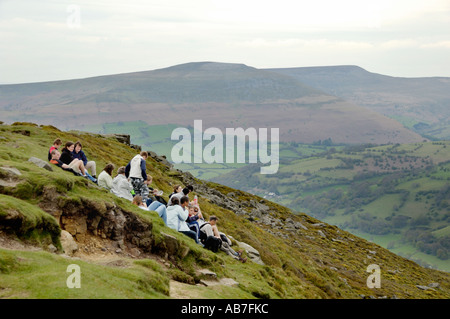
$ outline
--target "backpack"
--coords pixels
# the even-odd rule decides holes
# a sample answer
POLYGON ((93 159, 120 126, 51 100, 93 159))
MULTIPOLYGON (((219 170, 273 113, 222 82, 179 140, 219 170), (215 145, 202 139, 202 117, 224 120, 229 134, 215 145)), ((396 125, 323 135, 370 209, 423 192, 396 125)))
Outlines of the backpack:
POLYGON ((208 249, 214 252, 217 252, 220 248, 222 244, 221 238, 220 240, 219 238, 212 236, 208 236, 205 241, 204 244, 204 248, 208 249))
POLYGON ((228 237, 223 233, 220 233, 220 238, 221 236, 222 241, 228 243, 228 245, 230 245, 231 247, 232 243, 228 237))
MULTIPOLYGON (((204 245, 204 248, 208 249, 214 252, 218 251, 222 245, 222 240, 214 236, 209 236, 204 232, 200 230, 199 233, 199 238, 200 242, 204 245)), ((210 223, 205 223, 199 228, 201 229, 205 224, 209 224, 210 223)))

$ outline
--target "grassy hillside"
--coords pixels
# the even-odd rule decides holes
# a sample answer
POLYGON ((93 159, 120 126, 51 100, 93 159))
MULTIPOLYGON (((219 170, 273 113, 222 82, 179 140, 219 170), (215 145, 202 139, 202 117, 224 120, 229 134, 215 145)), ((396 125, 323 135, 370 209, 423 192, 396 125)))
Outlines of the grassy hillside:
POLYGON ((264 265, 251 261, 242 264, 221 252, 215 254, 201 247, 185 236, 167 228, 155 212, 146 212, 96 186, 92 182, 55 168, 51 172, 28 161, 31 156, 45 160, 50 143, 57 137, 67 140, 80 140, 89 158, 95 160, 99 168, 110 162, 118 166, 126 164, 137 151, 114 139, 87 133, 58 131, 55 127, 17 123, 11 126, 0 124, 0 197, 0 297, 6 298, 181 298, 189 296, 199 298, 354 298, 367 296, 394 298, 450 298, 449 274, 423 268, 376 245, 304 214, 296 215, 287 208, 253 195, 217 184, 196 179, 191 174, 173 170, 152 158, 147 159, 147 170, 154 178, 154 186, 168 194, 174 184, 193 184, 205 216, 218 215, 220 229, 234 238, 235 245, 244 241, 258 250, 264 265), (65 284, 68 276, 66 269, 69 264, 78 264, 82 270, 81 289, 68 289, 65 284), (367 288, 366 281, 368 276, 367 267, 372 263, 381 266, 382 288, 367 288), (63 254, 62 233, 67 231, 79 247, 73 254, 63 254), (207 281, 200 271, 205 268, 216 273, 218 280, 206 286, 200 283, 207 281), (233 285, 223 284, 227 278, 232 279, 233 285))
POLYGON ((450 213, 450 162, 450 141, 442 141, 399 145, 341 147, 310 145, 295 145, 290 147, 292 158, 285 157, 277 174, 270 176, 259 176, 257 167, 251 168, 247 167, 215 178, 215 181, 255 193, 299 211, 304 211, 315 217, 374 241, 395 252, 429 265, 449 271, 450 238, 447 231, 450 213), (321 149, 321 153, 309 154, 301 149, 321 149))

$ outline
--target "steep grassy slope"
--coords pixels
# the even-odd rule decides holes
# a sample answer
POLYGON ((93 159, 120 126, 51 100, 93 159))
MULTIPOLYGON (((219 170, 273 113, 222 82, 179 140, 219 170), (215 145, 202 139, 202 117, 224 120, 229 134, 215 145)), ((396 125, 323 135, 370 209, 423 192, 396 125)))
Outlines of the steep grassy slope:
POLYGON ((145 212, 84 179, 53 167, 52 172, 27 161, 32 156, 45 160, 48 147, 55 138, 82 142, 89 158, 97 161, 99 168, 110 162, 118 166, 126 164, 137 151, 113 139, 94 134, 60 131, 52 127, 17 123, 11 126, 0 125, 0 191, 2 198, 0 208, 0 293, 3 298, 160 298, 187 296, 173 291, 173 280, 190 285, 201 283, 200 269, 205 268, 215 272, 219 279, 231 278, 238 283, 232 286, 216 285, 194 287, 198 297, 217 298, 359 298, 364 296, 408 298, 450 298, 450 282, 448 273, 423 268, 380 247, 306 215, 293 215, 289 209, 256 196, 220 185, 195 179, 191 174, 173 170, 152 158, 147 159, 147 170, 154 178, 154 186, 168 194, 174 184, 193 184, 202 209, 206 216, 215 215, 219 216, 219 228, 234 238, 235 243, 244 242, 258 250, 264 266, 251 261, 242 264, 221 252, 215 254, 197 245, 190 239, 167 228, 155 212, 145 212), (66 289, 67 265, 76 263, 82 268, 81 289, 66 289), (369 264, 377 264, 381 269, 381 288, 371 289, 366 286, 369 264), (79 246, 73 257, 62 256, 62 231, 70 233, 79 246))

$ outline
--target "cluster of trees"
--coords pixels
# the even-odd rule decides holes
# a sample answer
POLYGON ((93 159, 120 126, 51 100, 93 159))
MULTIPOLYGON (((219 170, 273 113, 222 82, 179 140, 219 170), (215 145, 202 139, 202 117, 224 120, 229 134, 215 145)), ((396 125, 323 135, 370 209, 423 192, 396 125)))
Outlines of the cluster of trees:
MULTIPOLYGON (((403 238, 406 242, 410 242, 421 251, 436 256, 441 259, 446 260, 450 256, 449 237, 436 238, 431 234, 432 230, 427 227, 433 221, 443 221, 450 220, 450 183, 440 189, 417 192, 416 200, 425 200, 430 206, 431 210, 414 218, 407 216, 398 213, 410 198, 410 191, 402 189, 396 189, 398 185, 406 180, 417 178, 417 173, 413 177, 401 172, 394 174, 381 175, 370 172, 357 174, 351 181, 339 182, 336 186, 325 191, 319 192, 324 186, 320 181, 306 183, 299 187, 300 191, 309 190, 307 191, 319 190, 316 194, 305 196, 300 196, 292 202, 291 208, 299 210, 308 210, 311 215, 320 219, 335 215, 338 210, 344 210, 344 214, 356 213, 350 221, 339 226, 345 229, 356 229, 374 235, 382 235, 405 232, 403 238), (365 205, 387 194, 398 194, 399 201, 392 207, 392 211, 389 217, 381 219, 374 215, 360 213, 365 205), (418 228, 423 226, 427 230, 421 230, 419 236, 414 235, 418 228), (448 214, 441 214, 445 209, 449 210, 448 214)), ((420 187, 419 184, 412 187, 420 187)), ((328 187, 332 186, 331 182, 328 187)))
MULTIPOLYGON (((345 213, 350 213, 362 208, 362 206, 366 205, 380 197, 386 194, 398 193, 402 195, 400 205, 397 206, 397 210, 403 206, 409 196, 409 192, 395 189, 399 182, 400 175, 391 174, 384 176, 381 180, 372 178, 378 175, 372 171, 368 173, 359 173, 351 180, 343 180, 335 181, 326 185, 328 187, 336 185, 342 186, 339 188, 335 187, 323 192, 313 195, 297 198, 292 204, 293 207, 302 207, 308 209, 314 217, 322 218, 330 215, 334 215, 336 210, 341 209, 345 209, 345 213)), ((316 191, 325 186, 318 179, 315 183, 311 182, 298 187, 300 192, 309 191, 316 191)))
POLYGON ((369 234, 378 235, 386 235, 392 232, 392 228, 391 224, 385 221, 376 219, 371 221, 361 220, 357 220, 355 219, 348 227, 352 229, 356 229, 360 230, 369 234))
POLYGON ((406 241, 412 243, 416 248, 425 253, 433 255, 440 259, 445 260, 449 259, 450 255, 450 236, 445 236, 438 238, 434 236, 428 229, 419 228, 415 228, 409 230, 405 232, 403 236, 406 241))

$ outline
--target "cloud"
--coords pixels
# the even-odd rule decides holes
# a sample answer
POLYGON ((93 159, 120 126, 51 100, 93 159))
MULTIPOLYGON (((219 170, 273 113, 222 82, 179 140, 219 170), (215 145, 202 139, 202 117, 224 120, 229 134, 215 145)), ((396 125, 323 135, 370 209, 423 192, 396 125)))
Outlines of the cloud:
POLYGON ((411 39, 393 39, 395 40, 390 40, 382 43, 378 45, 379 48, 383 50, 392 50, 410 48, 417 48, 421 45, 420 44, 417 40, 411 39))
POLYGON ((8 62, 0 64, 0 82, 45 80, 80 77, 160 68, 180 63, 205 60, 244 63, 258 67, 299 66, 336 64, 350 64, 375 65, 377 60, 384 61, 383 70, 398 70, 397 56, 411 50, 421 50, 425 62, 410 66, 409 72, 416 70, 418 76, 426 74, 426 70, 447 69, 436 67, 436 63, 445 64, 450 68, 450 61, 433 58, 448 53, 450 33, 450 2, 446 0, 343 0, 339 1, 323 0, 310 1, 302 0, 244 0, 193 0, 188 2, 179 0, 130 0, 126 1, 110 0, 41 0, 23 0, 19 1, 1 0, 0 8, 0 60, 8 62), (68 21, 74 11, 68 11, 69 6, 74 4, 80 8, 80 28, 70 28, 68 21))
POLYGON ((427 48, 436 49, 441 49, 439 48, 446 49, 450 49, 450 41, 441 41, 437 42, 431 43, 426 43, 419 46, 422 48, 429 49, 427 48))

